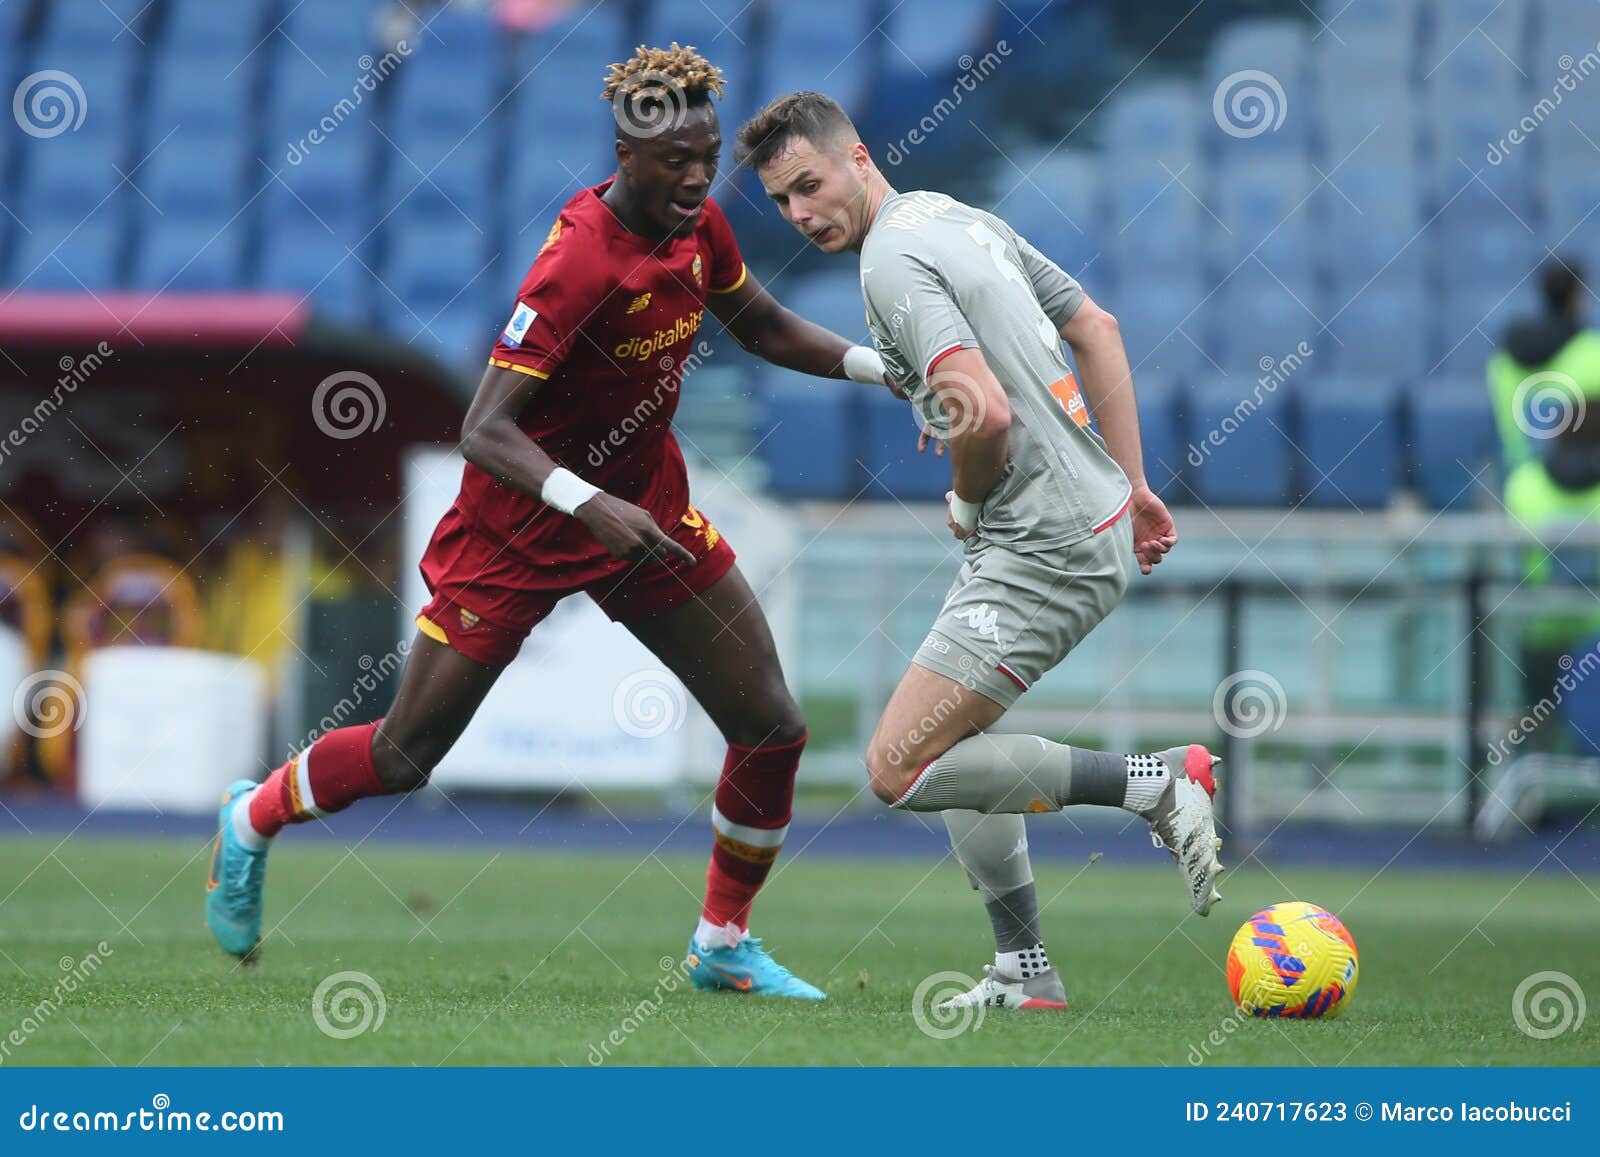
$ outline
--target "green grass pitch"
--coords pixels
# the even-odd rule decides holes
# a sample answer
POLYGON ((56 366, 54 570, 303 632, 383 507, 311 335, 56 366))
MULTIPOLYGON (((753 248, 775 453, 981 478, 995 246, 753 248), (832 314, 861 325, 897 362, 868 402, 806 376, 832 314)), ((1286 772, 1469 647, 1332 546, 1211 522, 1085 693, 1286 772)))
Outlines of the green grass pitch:
POLYGON ((697 908, 703 860, 512 850, 444 850, 297 843, 291 833, 273 855, 267 892, 269 937, 258 965, 241 969, 214 948, 200 919, 206 850, 181 842, 17 839, 0 850, 0 1065, 438 1065, 738 1064, 1529 1065, 1600 1063, 1600 1009, 1582 1026, 1549 1040, 1525 1036, 1512 1017, 1512 993, 1530 973, 1559 970, 1600 1000, 1600 881, 1553 870, 1539 875, 1247 869, 1226 878, 1224 903, 1206 920, 1187 914, 1178 874, 1164 862, 1133 870, 1100 863, 1043 863, 1038 877, 1048 943, 1066 979, 1072 1008, 1063 1014, 989 1012, 981 1024, 946 1040, 924 1035, 910 1009, 918 983, 936 971, 976 973, 991 951, 985 916, 954 863, 790 858, 758 906, 756 928, 798 973, 826 987, 830 1001, 816 1005, 697 993, 661 961, 681 954, 697 908), (1343 1019, 1288 1023, 1236 1020, 1221 967, 1237 925, 1260 905, 1288 898, 1312 899, 1344 917, 1362 950, 1360 985, 1343 1019), (313 994, 324 978, 346 970, 368 974, 383 992, 383 1023, 347 1040, 323 1034, 312 1015, 313 994), (60 981, 104 940, 109 950, 94 973, 63 994, 60 981))

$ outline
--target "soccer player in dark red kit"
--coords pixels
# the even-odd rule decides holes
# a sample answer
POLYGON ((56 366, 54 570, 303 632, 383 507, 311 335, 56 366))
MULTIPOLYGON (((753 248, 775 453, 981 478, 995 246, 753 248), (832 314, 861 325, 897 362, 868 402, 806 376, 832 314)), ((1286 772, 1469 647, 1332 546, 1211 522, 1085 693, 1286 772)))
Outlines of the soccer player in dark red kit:
POLYGON ((784 680, 767 622, 726 538, 690 503, 684 461, 670 429, 683 362, 707 308, 745 348, 778 365, 815 375, 886 384, 881 358, 787 311, 749 275, 723 211, 708 197, 723 143, 712 98, 721 94, 722 74, 692 49, 671 45, 611 66, 603 94, 616 112, 618 172, 611 180, 577 194, 562 209, 524 281, 465 421, 461 446, 468 463, 457 500, 438 526, 420 564, 431 594, 392 709, 383 720, 329 732, 259 784, 239 780, 224 797, 207 890, 206 919, 221 948, 244 957, 260 942, 266 851, 282 827, 339 811, 361 798, 416 790, 450 748, 526 635, 567 595, 583 592, 629 630, 681 679, 729 742, 712 812, 714 838, 703 909, 686 958, 695 986, 820 1000, 824 994, 777 963, 748 931, 749 909, 783 843, 806 726, 784 680))

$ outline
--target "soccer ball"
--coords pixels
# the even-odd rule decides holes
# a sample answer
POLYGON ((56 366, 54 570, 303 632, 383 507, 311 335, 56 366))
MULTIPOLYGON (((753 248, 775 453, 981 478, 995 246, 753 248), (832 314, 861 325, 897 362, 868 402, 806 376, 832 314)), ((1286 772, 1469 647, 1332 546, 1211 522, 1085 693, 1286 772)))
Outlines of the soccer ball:
POLYGON ((1241 1009, 1258 1017, 1314 1018, 1338 1016, 1355 990, 1359 973, 1358 951, 1352 936, 1338 918, 1316 905, 1292 900, 1270 906, 1254 914, 1236 933, 1228 953, 1225 972, 1234 1000, 1241 1009))

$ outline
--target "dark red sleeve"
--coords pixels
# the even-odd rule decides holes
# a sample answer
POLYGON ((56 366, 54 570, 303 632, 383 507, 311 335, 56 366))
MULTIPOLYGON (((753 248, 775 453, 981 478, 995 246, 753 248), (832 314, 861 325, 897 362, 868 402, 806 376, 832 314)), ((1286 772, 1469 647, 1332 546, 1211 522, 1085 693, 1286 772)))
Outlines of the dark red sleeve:
POLYGON ((513 310, 489 357, 491 364, 546 379, 564 359, 603 295, 603 284, 592 252, 585 260, 583 240, 566 214, 561 215, 522 282, 513 310))
POLYGON ((727 293, 739 288, 744 282, 746 274, 745 264, 732 228, 720 207, 713 199, 708 198, 703 209, 703 226, 710 250, 707 286, 710 293, 727 293))

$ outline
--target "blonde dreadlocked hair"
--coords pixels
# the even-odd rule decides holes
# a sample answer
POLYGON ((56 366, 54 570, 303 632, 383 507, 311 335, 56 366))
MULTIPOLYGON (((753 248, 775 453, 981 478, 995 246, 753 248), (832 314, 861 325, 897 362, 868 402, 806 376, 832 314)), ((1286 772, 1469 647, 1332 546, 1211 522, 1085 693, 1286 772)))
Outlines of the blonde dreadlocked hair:
POLYGON ((601 98, 613 103, 621 91, 631 100, 654 95, 670 86, 679 86, 689 102, 696 104, 711 97, 721 98, 724 86, 723 72, 699 54, 693 46, 682 46, 674 40, 668 48, 651 48, 641 44, 629 60, 610 64, 601 98))

